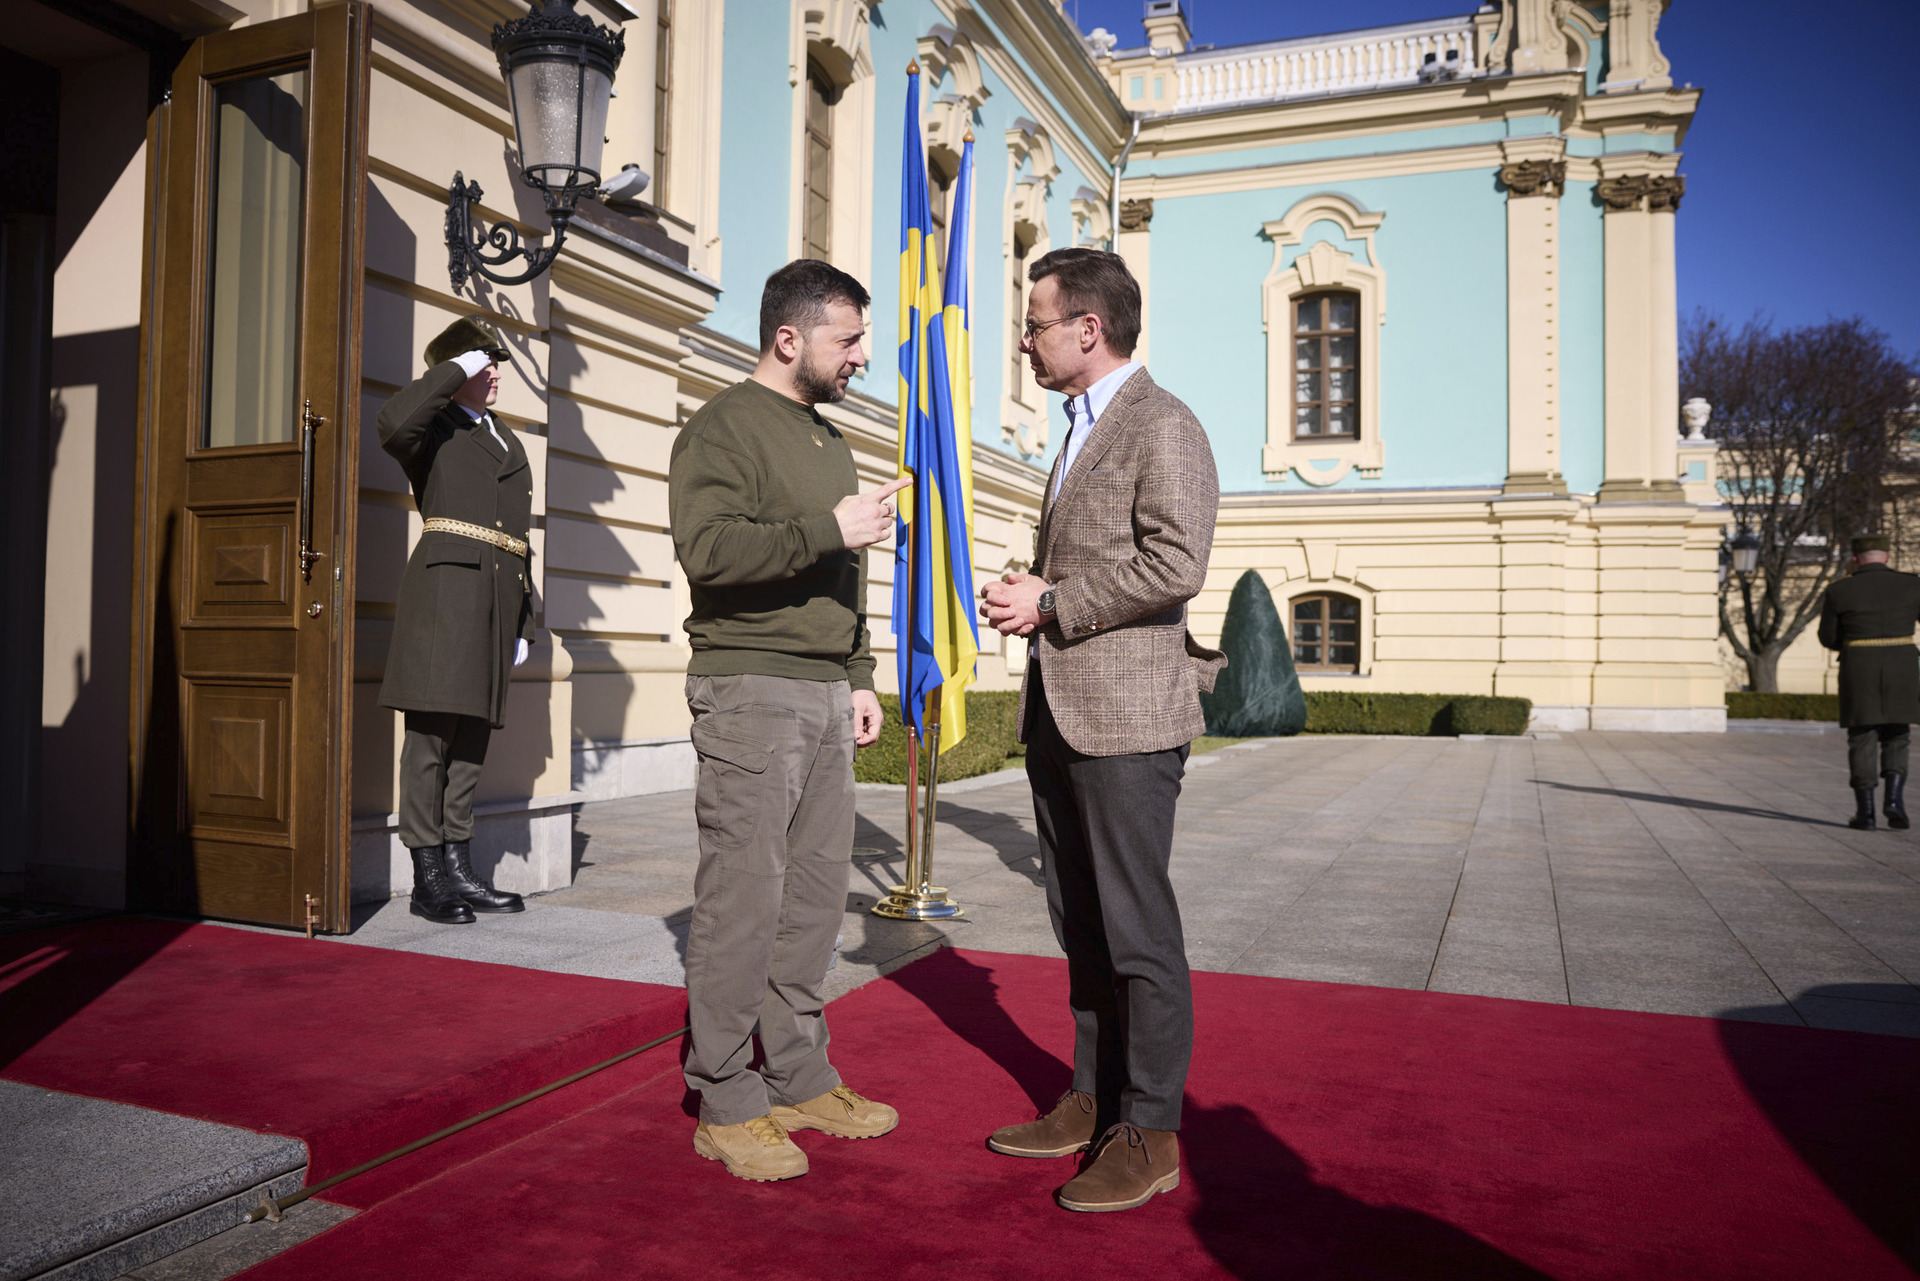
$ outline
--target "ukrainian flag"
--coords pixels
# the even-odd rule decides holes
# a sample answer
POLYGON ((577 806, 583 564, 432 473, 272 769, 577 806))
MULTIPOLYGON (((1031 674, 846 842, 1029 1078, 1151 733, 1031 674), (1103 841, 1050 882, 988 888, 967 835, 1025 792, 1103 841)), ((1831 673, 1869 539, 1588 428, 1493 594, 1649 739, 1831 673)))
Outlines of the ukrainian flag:
POLYGON ((955 191, 947 261, 951 274, 943 295, 932 247, 932 218, 919 114, 920 80, 917 66, 910 66, 904 133, 900 306, 899 475, 913 477, 909 503, 901 503, 896 538, 893 613, 903 720, 921 732, 930 696, 938 695, 941 752, 959 743, 965 734, 964 689, 974 681, 979 645, 973 606, 974 588, 971 560, 972 483, 968 272, 974 149, 969 135, 955 191))

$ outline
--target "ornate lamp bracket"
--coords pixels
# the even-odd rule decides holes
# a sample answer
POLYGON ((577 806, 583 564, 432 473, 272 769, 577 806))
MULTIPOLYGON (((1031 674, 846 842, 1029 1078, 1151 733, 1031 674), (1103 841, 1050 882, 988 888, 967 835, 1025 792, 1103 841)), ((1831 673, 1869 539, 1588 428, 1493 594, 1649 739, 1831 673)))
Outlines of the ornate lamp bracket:
POLYGON ((444 236, 449 252, 449 272, 453 289, 460 290, 471 276, 480 276, 503 286, 524 283, 547 269, 557 258, 573 213, 572 202, 556 199, 556 192, 546 191, 547 212, 554 226, 550 244, 536 248, 523 244, 518 229, 508 221, 500 221, 489 227, 474 225, 471 209, 484 195, 478 182, 467 182, 458 170, 450 187, 444 236), (523 259, 527 268, 517 274, 504 274, 493 269, 523 259))

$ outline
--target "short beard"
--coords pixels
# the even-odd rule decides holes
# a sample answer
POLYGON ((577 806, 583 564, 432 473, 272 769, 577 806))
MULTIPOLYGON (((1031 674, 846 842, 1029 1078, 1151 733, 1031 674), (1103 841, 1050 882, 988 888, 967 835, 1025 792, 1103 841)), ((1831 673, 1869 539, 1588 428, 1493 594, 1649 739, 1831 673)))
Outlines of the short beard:
POLYGON ((837 403, 844 399, 846 392, 838 383, 837 373, 827 374, 814 364, 809 351, 803 348, 794 371, 794 387, 799 398, 809 405, 824 403, 837 403))

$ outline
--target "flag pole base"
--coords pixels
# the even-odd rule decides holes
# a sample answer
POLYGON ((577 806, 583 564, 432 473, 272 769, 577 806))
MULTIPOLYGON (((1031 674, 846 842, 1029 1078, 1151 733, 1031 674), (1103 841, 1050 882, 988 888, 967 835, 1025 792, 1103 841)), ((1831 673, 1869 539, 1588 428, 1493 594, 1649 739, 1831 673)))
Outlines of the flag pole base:
POLYGON ((894 885, 890 892, 870 909, 872 914, 899 920, 931 920, 964 918, 965 910, 952 901, 946 888, 937 886, 925 886, 918 890, 909 890, 906 886, 894 885))

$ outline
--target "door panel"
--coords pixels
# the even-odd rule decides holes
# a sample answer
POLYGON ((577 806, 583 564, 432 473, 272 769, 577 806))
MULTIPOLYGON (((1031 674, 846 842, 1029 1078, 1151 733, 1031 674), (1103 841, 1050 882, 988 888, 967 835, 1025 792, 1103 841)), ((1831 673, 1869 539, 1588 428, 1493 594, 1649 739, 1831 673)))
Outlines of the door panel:
POLYGON ((133 742, 135 800, 129 898, 146 907, 276 924, 314 923, 332 930, 347 926, 352 564, 358 445, 360 294, 368 17, 364 5, 347 3, 196 40, 174 76, 171 100, 155 114, 152 288, 143 335, 149 374, 142 455, 133 742))

